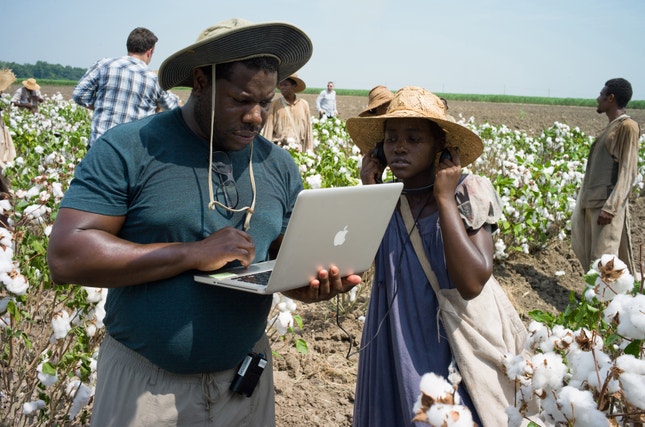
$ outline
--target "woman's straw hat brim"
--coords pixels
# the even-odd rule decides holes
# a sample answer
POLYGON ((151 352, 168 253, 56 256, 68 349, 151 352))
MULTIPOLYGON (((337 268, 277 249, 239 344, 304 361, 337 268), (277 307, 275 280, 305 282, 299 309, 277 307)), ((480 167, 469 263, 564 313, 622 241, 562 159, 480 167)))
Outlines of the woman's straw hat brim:
POLYGON ((368 97, 368 105, 363 111, 359 113, 359 117, 371 116, 370 111, 385 104, 390 102, 394 96, 392 92, 385 86, 380 85, 375 87, 369 92, 368 97))
POLYGON ((298 93, 303 91, 306 89, 306 85, 304 81, 297 76, 297 74, 293 74, 282 80, 286 80, 289 79, 296 83, 295 84, 294 92, 298 93))
POLYGON ((203 31, 195 43, 173 54, 164 61, 159 70, 159 80, 161 87, 165 90, 178 86, 193 87, 193 69, 204 66, 238 61, 263 56, 272 56, 278 59, 278 82, 299 70, 310 59, 313 49, 312 42, 305 33, 291 24, 279 22, 255 23, 241 19, 234 18, 219 23, 203 31))
POLYGON ((405 87, 396 92, 385 114, 380 116, 349 118, 346 122, 347 130, 353 141, 359 148, 363 154, 367 154, 379 142, 384 140, 385 120, 399 118, 420 118, 427 119, 436 123, 443 129, 446 135, 446 146, 457 148, 462 166, 467 166, 478 158, 483 153, 483 144, 479 136, 466 127, 452 121, 447 117, 444 104, 436 95, 420 87, 405 87))
POLYGON ((16 81, 16 77, 12 70, 8 69, 4 69, 0 70, 0 91, 3 91, 7 89, 12 83, 16 81))

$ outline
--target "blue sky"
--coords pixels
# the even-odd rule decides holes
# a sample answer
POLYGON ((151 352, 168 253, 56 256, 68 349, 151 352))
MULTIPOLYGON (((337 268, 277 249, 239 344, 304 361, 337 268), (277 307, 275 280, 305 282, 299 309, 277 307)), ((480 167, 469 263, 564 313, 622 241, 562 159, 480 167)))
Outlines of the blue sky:
POLYGON ((645 101, 645 1, 637 0, 488 0, 437 1, 433 0, 278 0, 270 1, 248 0, 233 1, 201 0, 111 0, 99 2, 76 0, 5 0, 0 36, 4 41, 0 47, 0 61, 32 64, 38 61, 87 68, 99 58, 125 55, 126 36, 136 26, 151 28, 159 39, 150 67, 156 70, 166 57, 192 43, 202 30, 222 20, 237 17, 257 22, 286 21, 303 29, 314 42, 313 58, 298 73, 310 87, 324 88, 328 80, 333 80, 337 88, 368 89, 383 83, 393 90, 409 85, 422 86, 435 92, 595 98, 607 79, 622 76, 632 83, 635 99, 645 101))

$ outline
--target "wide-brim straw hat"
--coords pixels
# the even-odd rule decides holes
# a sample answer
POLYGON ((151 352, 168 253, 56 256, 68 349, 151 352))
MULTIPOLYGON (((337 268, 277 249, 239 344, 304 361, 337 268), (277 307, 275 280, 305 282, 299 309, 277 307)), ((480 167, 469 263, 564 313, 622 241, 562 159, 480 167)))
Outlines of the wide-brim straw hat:
POLYGON ((12 70, 8 69, 4 69, 0 70, 0 91, 3 91, 7 89, 12 83, 16 81, 16 77, 12 70))
POLYGON ((24 87, 25 87, 29 90, 40 90, 40 86, 37 84, 36 79, 32 78, 28 78, 30 79, 23 80, 22 83, 24 87))
POLYGON ((306 89, 306 85, 304 81, 297 76, 297 74, 293 74, 288 77, 280 81, 288 80, 289 79, 295 82, 295 85, 294 92, 298 93, 303 91, 306 89))
POLYGON ((375 87, 369 92, 368 97, 368 104, 366 108, 360 113, 359 112, 359 117, 369 116, 372 115, 370 111, 385 104, 390 102, 394 95, 386 86, 380 85, 375 87))
POLYGON ((193 87, 193 69, 204 66, 238 61, 263 56, 272 56, 278 59, 278 82, 299 70, 310 59, 313 49, 312 42, 305 33, 291 24, 279 22, 253 23, 244 19, 234 18, 219 23, 204 30, 198 37, 195 43, 173 54, 164 61, 159 70, 159 83, 164 90, 179 86, 193 87))
POLYGON ((443 102, 435 95, 424 88, 411 86, 403 88, 396 92, 385 114, 378 116, 349 118, 346 122, 347 130, 355 144, 360 148, 361 152, 365 154, 375 147, 377 143, 384 140, 385 121, 389 119, 404 118, 420 118, 427 119, 436 123, 443 129, 446 135, 446 146, 458 149, 461 165, 466 166, 476 160, 483 153, 483 143, 479 136, 464 126, 449 120, 443 102))

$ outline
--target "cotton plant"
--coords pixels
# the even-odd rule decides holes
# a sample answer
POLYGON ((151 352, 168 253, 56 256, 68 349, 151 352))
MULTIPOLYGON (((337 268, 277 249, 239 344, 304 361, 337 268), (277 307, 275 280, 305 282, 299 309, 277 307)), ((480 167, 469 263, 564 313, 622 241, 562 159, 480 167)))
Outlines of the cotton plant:
POLYGON ((611 423, 636 423, 645 421, 645 352, 643 348, 645 337, 645 297, 642 293, 642 284, 635 281, 624 263, 614 255, 605 254, 595 261, 585 277, 587 288, 582 301, 573 301, 559 317, 537 311, 529 313, 536 319, 528 327, 529 334, 525 346, 525 352, 519 355, 505 355, 504 364, 507 376, 517 384, 516 406, 508 411, 515 422, 508 425, 520 425, 529 405, 539 405, 539 421, 545 425, 561 425, 607 426, 611 423))
MULTIPOLYGON (((579 303, 575 301, 561 314, 557 316, 537 311, 530 313, 535 319, 528 326, 528 336, 523 353, 504 355, 502 362, 506 376, 516 383, 515 405, 507 408, 508 425, 512 427, 528 424, 534 426, 598 426, 631 425, 645 422, 645 351, 642 346, 645 339, 645 297, 642 293, 642 284, 635 281, 623 262, 614 255, 604 255, 595 261, 585 279, 588 284, 586 298, 579 303)), ((444 405, 460 405, 453 397, 452 387, 456 387, 458 381, 449 381, 430 373, 423 376, 421 384, 422 393, 413 409, 417 415, 416 420, 440 427, 462 419, 462 413, 444 405)), ((472 425, 472 419, 467 420, 465 425, 472 425)))
MULTIPOLYGON (((302 331, 303 327, 302 318, 295 313, 297 309, 297 304, 291 299, 280 293, 274 293, 272 302, 271 313, 267 325, 267 335, 271 338, 273 343, 280 341, 284 342, 291 338, 294 346, 299 353, 307 355, 308 351, 308 346, 305 340, 295 336, 295 327, 298 326, 302 331)), ((274 354, 278 355, 277 351, 273 350, 274 354)))

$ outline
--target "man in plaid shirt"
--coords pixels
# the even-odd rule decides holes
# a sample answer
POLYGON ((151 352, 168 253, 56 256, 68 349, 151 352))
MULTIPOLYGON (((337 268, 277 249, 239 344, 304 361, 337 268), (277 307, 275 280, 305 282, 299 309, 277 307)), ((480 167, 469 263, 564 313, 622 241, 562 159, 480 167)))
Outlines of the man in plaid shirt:
POLYGON ((138 27, 131 32, 127 40, 127 56, 99 59, 83 76, 73 91, 73 100, 79 104, 93 110, 90 139, 88 143, 88 149, 98 137, 114 126, 146 117, 162 109, 168 110, 178 106, 179 101, 177 96, 169 92, 163 91, 159 85, 156 73, 148 69, 155 45, 158 39, 150 30, 138 27))

